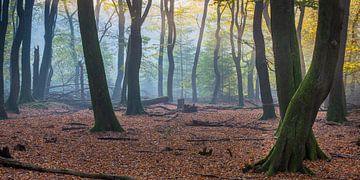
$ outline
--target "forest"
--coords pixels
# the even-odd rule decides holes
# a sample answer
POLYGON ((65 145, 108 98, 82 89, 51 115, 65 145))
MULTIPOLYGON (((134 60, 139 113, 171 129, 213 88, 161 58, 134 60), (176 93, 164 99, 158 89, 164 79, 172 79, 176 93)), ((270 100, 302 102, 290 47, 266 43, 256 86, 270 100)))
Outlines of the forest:
POLYGON ((360 0, 0 0, 0 179, 360 179, 360 0))

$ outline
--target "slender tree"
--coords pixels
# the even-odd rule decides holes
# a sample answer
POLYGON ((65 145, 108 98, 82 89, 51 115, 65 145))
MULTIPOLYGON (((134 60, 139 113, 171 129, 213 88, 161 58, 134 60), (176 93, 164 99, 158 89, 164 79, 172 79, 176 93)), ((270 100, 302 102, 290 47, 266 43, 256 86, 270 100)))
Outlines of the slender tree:
POLYGON ((40 51, 39 46, 38 46, 34 48, 34 54, 33 71, 33 87, 37 87, 38 84, 39 74, 40 57, 40 51))
POLYGON ((124 76, 124 72, 125 68, 124 66, 125 56, 125 5, 126 5, 124 0, 118 0, 117 5, 114 0, 113 1, 113 2, 115 6, 117 15, 118 15, 118 28, 119 32, 118 37, 118 57, 117 76, 115 86, 112 97, 112 99, 116 101, 120 100, 121 94, 121 87, 124 76))
POLYGON ((257 0, 255 3, 255 8, 253 24, 253 29, 254 33, 253 33, 255 45, 256 53, 256 67, 259 81, 261 98, 263 106, 263 114, 261 118, 262 120, 271 119, 276 117, 271 91, 267 63, 265 53, 265 46, 264 39, 262 31, 262 20, 263 4, 263 0, 257 0))
POLYGON ((9 16, 9 0, 0 0, 0 27, 2 27, 0 30, 0 120, 7 119, 7 114, 5 110, 4 99, 4 75, 3 71, 4 61, 4 56, 5 46, 6 34, 9 21, 8 14, 9 16))
MULTIPOLYGON (((340 0, 319 0, 318 25, 314 53, 312 63, 308 72, 295 94, 290 103, 280 128, 279 136, 275 144, 267 157, 263 160, 251 167, 258 171, 266 171, 269 176, 280 171, 293 172, 310 173, 312 172, 303 165, 303 160, 307 159, 308 155, 318 151, 320 149, 318 146, 309 148, 306 144, 308 143, 312 133, 311 129, 315 121, 320 106, 327 96, 332 86, 337 64, 339 59, 340 39, 343 17, 344 1, 340 0)), ((327 157, 324 154, 317 159, 324 159, 327 157)), ((312 140, 316 142, 317 139, 312 140)))
POLYGON ((34 97, 38 99, 44 99, 47 92, 47 86, 50 81, 51 81, 50 74, 50 70, 52 59, 52 53, 53 55, 52 48, 53 40, 56 23, 58 8, 58 6, 59 0, 45 0, 45 15, 44 13, 45 19, 44 23, 45 29, 45 37, 44 35, 45 42, 43 54, 42 61, 39 74, 39 79, 38 86, 34 88, 34 97))
POLYGON ((165 29, 166 17, 166 13, 164 7, 164 0, 160 0, 160 8, 161 22, 160 41, 159 53, 158 62, 158 95, 159 97, 163 96, 163 65, 165 41, 165 29))
POLYGON ((210 0, 205 0, 204 2, 204 6, 202 18, 198 40, 195 55, 194 62, 192 70, 192 100, 194 103, 198 101, 197 90, 197 83, 196 85, 197 78, 196 74, 197 72, 197 68, 199 60, 202 43, 203 37, 204 34, 208 9, 208 7, 210 0))
POLYGON ((26 103, 34 101, 31 90, 31 65, 30 61, 31 51, 31 45, 32 23, 32 17, 34 4, 34 0, 25 0, 24 19, 24 31, 22 47, 22 56, 21 60, 22 64, 21 66, 22 70, 21 75, 21 80, 22 78, 21 84, 20 99, 20 103, 26 103))
POLYGON ((140 91, 139 72, 141 63, 142 53, 142 44, 141 27, 145 20, 149 12, 153 0, 149 0, 143 14, 142 13, 142 6, 143 2, 138 0, 126 0, 130 12, 131 18, 131 30, 129 40, 128 54, 127 65, 127 71, 128 95, 127 108, 126 115, 137 115, 145 113, 141 101, 140 91))
POLYGON ((6 106, 8 110, 19 114, 18 100, 19 102, 20 81, 19 64, 20 49, 24 36, 25 25, 24 20, 25 22, 24 13, 24 1, 22 0, 17 0, 16 9, 19 21, 14 38, 12 45, 10 57, 10 94, 6 103, 6 106))
POLYGON ((241 7, 240 4, 240 0, 237 0, 232 2, 230 7, 231 13, 230 35, 231 52, 236 69, 237 74, 237 78, 238 100, 238 104, 240 107, 244 106, 243 84, 242 78, 241 61, 242 51, 241 53, 242 47, 242 37, 244 33, 247 17, 247 6, 248 2, 246 2, 244 6, 244 0, 241 0, 241 7), (236 26, 237 32, 237 37, 236 35, 237 43, 237 51, 236 49, 234 39, 234 26, 236 26), (241 13, 241 18, 239 23, 239 21, 240 11, 241 13))
POLYGON ((88 78, 93 109, 94 110, 95 124, 91 131, 93 132, 106 131, 123 131, 123 130, 118 121, 113 110, 109 93, 107 83, 103 61, 97 33, 95 17, 94 12, 93 2, 86 0, 77 0, 78 8, 78 12, 80 28, 81 35, 85 59, 85 62, 88 74, 88 78))
POLYGON ((167 95, 169 98, 169 102, 173 101, 173 82, 175 66, 174 57, 173 53, 176 41, 176 27, 174 17, 174 8, 175 0, 164 0, 165 4, 165 10, 167 18, 168 28, 168 35, 167 48, 167 52, 169 64, 168 72, 167 85, 167 95))
POLYGON ((68 0, 63 0, 66 17, 68 22, 68 23, 70 31, 70 39, 69 43, 70 49, 70 54, 73 61, 75 65, 75 74, 74 78, 75 90, 78 95, 80 93, 78 93, 80 89, 79 87, 80 73, 80 69, 78 61, 78 57, 76 49, 76 41, 75 32, 74 21, 75 21, 74 17, 76 14, 77 10, 70 12, 68 6, 68 0))
POLYGON ((247 73, 248 77, 247 80, 248 84, 247 89, 248 87, 248 97, 249 99, 253 99, 255 98, 254 87, 254 74, 255 58, 255 52, 254 49, 251 53, 251 57, 249 61, 247 63, 248 71, 248 75, 247 73))
POLYGON ((217 2, 217 6, 216 10, 217 14, 217 18, 216 23, 217 21, 216 31, 215 33, 216 43, 214 51, 213 63, 214 69, 215 78, 213 95, 212 98, 211 103, 215 104, 217 101, 218 96, 220 89, 220 83, 221 77, 218 65, 219 58, 219 54, 221 43, 221 38, 220 34, 221 28, 221 18, 226 6, 221 11, 222 2, 224 2, 220 0, 217 2))
POLYGON ((329 102, 327 114, 327 121, 342 123, 346 120, 346 102, 345 89, 343 77, 343 73, 345 56, 347 36, 349 18, 350 0, 344 0, 344 18, 343 23, 340 40, 340 47, 339 58, 334 78, 334 82, 329 95, 329 102))

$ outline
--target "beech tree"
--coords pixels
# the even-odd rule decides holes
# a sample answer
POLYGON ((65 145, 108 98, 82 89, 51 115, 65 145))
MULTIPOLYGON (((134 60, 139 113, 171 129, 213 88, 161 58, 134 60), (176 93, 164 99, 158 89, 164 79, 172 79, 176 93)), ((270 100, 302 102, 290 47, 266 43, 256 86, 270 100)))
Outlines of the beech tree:
POLYGON ((9 19, 9 0, 0 0, 0 27, 2 27, 0 30, 0 120, 7 119, 7 114, 5 110, 4 99, 4 74, 3 70, 4 66, 4 61, 5 45, 6 35, 9 19))
POLYGON ((197 84, 196 86, 197 78, 196 74, 197 72, 197 68, 199 60, 200 53, 202 44, 203 35, 204 35, 206 19, 207 17, 208 7, 210 0, 204 0, 204 7, 203 11, 201 24, 200 29, 200 31, 197 43, 195 55, 192 71, 192 77, 191 75, 192 81, 192 100, 193 102, 197 102, 197 84))
POLYGON ((160 45, 159 49, 158 66, 158 95, 159 97, 163 96, 163 62, 164 56, 165 38, 165 33, 166 13, 164 7, 164 0, 160 0, 160 9, 161 21, 161 25, 160 30, 161 28, 160 35, 160 45))
POLYGON ((340 40, 340 43, 339 58, 334 78, 334 82, 329 95, 329 102, 327 114, 327 121, 342 123, 346 120, 346 101, 345 88, 343 76, 344 72, 344 66, 346 47, 347 36, 349 17, 350 0, 344 0, 344 18, 343 23, 340 40))
POLYGON ((270 85, 269 76, 266 57, 265 54, 265 46, 264 39, 262 31, 262 20, 263 4, 263 0, 258 0, 256 1, 255 2, 255 8, 253 24, 253 29, 254 33, 253 33, 255 45, 256 57, 256 67, 259 81, 261 98, 263 106, 263 114, 261 118, 260 119, 262 120, 271 119, 276 117, 275 110, 272 97, 270 85))
POLYGON ((175 0, 164 0, 165 10, 167 19, 168 27, 168 35, 167 48, 167 52, 169 64, 168 72, 167 85, 167 95, 169 98, 169 102, 173 101, 173 82, 175 66, 174 57, 173 53, 176 41, 176 27, 174 19, 174 8, 175 0))
POLYGON ((244 0, 241 1, 241 7, 240 4, 240 0, 237 0, 232 2, 230 7, 231 13, 230 35, 231 51, 237 74, 237 80, 238 100, 238 104, 240 107, 244 106, 243 82, 242 79, 241 61, 242 51, 241 53, 242 47, 242 37, 244 33, 247 17, 247 6, 248 2, 247 1, 244 5, 244 0), (237 51, 236 49, 234 39, 234 26, 236 26, 237 32, 237 51), (241 18, 239 23, 239 18, 241 12, 241 18))
POLYGON ((49 84, 51 80, 51 71, 52 56, 53 52, 52 51, 52 47, 55 29, 58 9, 58 6, 59 0, 45 0, 45 15, 44 13, 45 19, 44 23, 45 29, 45 36, 44 34, 45 43, 43 53, 42 61, 39 73, 39 79, 37 87, 34 87, 34 92, 33 96, 38 99, 44 99, 48 89, 47 87, 49 84))
POLYGON ((216 19, 217 24, 216 29, 215 35, 216 41, 214 52, 213 62, 215 78, 214 85, 214 89, 211 101, 211 103, 215 104, 217 101, 218 96, 220 88, 220 79, 221 77, 218 65, 219 58, 219 54, 221 43, 221 38, 220 34, 221 28, 221 18, 224 11, 226 7, 226 4, 223 9, 224 10, 221 9, 223 1, 224 0, 220 0, 216 3, 217 5, 216 10, 217 14, 216 19))
POLYGON ((21 72, 21 82, 20 99, 20 103, 26 103, 34 101, 33 96, 32 98, 31 83, 31 65, 30 61, 31 51, 31 46, 32 24, 32 17, 34 4, 34 0, 25 0, 24 13, 24 31, 22 47, 21 66, 22 71, 21 72))
POLYGON ((86 0, 77 0, 80 29, 85 60, 87 70, 92 104, 94 113, 95 121, 95 125, 91 130, 92 132, 109 131, 123 131, 114 113, 108 89, 104 66, 97 32, 95 19, 93 2, 86 0))
MULTIPOLYGON (((319 0, 318 25, 314 53, 312 62, 309 71, 300 85, 290 102, 284 118, 279 128, 279 136, 275 144, 267 157, 249 168, 258 171, 266 171, 268 175, 272 175, 280 171, 291 172, 298 172, 311 174, 311 171, 303 165, 303 159, 315 160, 328 158, 323 153, 319 154, 320 148, 317 146, 307 146, 310 139, 313 138, 311 130, 320 107, 322 103, 328 95, 333 83, 333 79, 339 59, 340 41, 340 36, 342 27, 344 7, 344 1, 340 0, 319 0)), ((315 138, 311 140, 317 145, 315 138)))
POLYGON ((116 12, 118 16, 118 28, 119 32, 118 37, 118 54, 117 61, 118 59, 117 66, 117 76, 113 93, 112 98, 117 101, 120 100, 121 94, 121 87, 124 76, 124 72, 125 68, 124 66, 125 58, 125 7, 126 5, 124 0, 118 0, 117 5, 115 1, 116 0, 113 0, 113 4, 115 5, 116 12))
POLYGON ((280 114, 281 118, 284 118, 287 108, 290 101, 297 89, 302 80, 300 57, 299 48, 297 38, 295 23, 294 4, 294 0, 279 0, 277 1, 271 1, 271 28, 273 43, 273 47, 275 63, 275 67, 277 90, 278 99, 280 110, 280 114))
POLYGON ((126 76, 128 85, 128 95, 127 108, 126 115, 137 115, 144 114, 145 112, 142 105, 141 100, 140 91, 139 72, 141 63, 142 53, 142 44, 141 27, 145 20, 147 16, 151 6, 153 0, 149 0, 143 14, 142 13, 142 6, 143 2, 138 0, 126 0, 129 10, 131 17, 131 30, 129 40, 128 52, 126 76))
POLYGON ((25 30, 24 6, 24 1, 22 0, 17 0, 16 6, 16 10, 19 21, 17 26, 12 45, 10 57, 10 93, 8 99, 6 103, 7 110, 17 113, 20 113, 18 105, 19 100, 20 82, 19 61, 20 52, 20 48, 24 38, 25 30))

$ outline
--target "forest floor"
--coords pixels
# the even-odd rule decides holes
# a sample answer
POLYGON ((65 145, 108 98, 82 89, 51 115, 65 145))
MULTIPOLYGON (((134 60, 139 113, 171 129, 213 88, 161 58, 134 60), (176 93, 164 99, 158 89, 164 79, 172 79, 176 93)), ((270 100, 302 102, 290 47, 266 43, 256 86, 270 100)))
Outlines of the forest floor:
MULTIPOLYGON (((122 111, 116 112, 121 124, 126 129, 126 133, 100 133, 92 134, 88 131, 93 125, 93 116, 91 110, 75 110, 66 105, 50 103, 43 105, 35 103, 21 107, 22 115, 10 114, 10 120, 0 121, 0 147, 8 146, 14 159, 48 168, 62 168, 91 173, 104 173, 120 175, 126 175, 139 179, 221 179, 262 179, 267 176, 262 173, 243 173, 242 168, 247 164, 253 163, 266 156, 275 141, 274 136, 279 120, 260 121, 261 109, 227 110, 207 110, 194 113, 180 113, 162 117, 138 116, 124 116, 122 111), (208 123, 213 127, 191 126, 191 124, 199 121, 208 123), (26 151, 18 151, 13 148, 19 144, 26 146, 26 151), (211 150, 211 154, 207 152, 211 150)), ((360 179, 360 110, 354 110, 348 117, 349 122, 344 125, 328 124, 324 121, 325 113, 320 112, 314 126, 314 131, 321 148, 332 157, 330 161, 305 162, 306 166, 310 168, 316 175, 310 176, 299 174, 280 173, 270 178, 275 179, 360 179)), ((1 179, 77 179, 78 177, 67 176, 1 167, 0 172, 1 179)), ((167 108, 175 108, 175 106, 167 106, 167 108)), ((148 111, 162 111, 154 109, 148 111)))

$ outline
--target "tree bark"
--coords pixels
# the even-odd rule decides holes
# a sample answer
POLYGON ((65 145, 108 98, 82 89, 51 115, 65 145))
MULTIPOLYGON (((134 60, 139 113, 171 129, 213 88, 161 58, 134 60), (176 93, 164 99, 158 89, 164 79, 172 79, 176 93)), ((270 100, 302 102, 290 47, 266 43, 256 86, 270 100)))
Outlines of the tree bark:
POLYGON ((306 72, 306 68, 304 55, 302 45, 302 30, 303 22, 305 14, 305 9, 306 9, 305 5, 301 5, 300 8, 300 14, 298 22, 298 25, 296 29, 297 38, 299 50, 300 55, 301 71, 302 76, 304 79, 306 72))
POLYGON ((9 21, 9 16, 8 18, 9 10, 9 0, 0 0, 0 26, 2 27, 0 30, 0 120, 6 119, 8 118, 7 114, 5 110, 4 93, 4 75, 3 71, 4 65, 4 59, 5 45, 7 29, 9 21))
POLYGON ((145 113, 141 101, 140 89, 139 74, 141 62, 142 54, 142 44, 141 27, 146 18, 152 3, 152 0, 149 0, 143 15, 142 12, 142 1, 132 0, 134 1, 127 0, 128 5, 131 17, 131 31, 129 39, 130 45, 128 49, 127 70, 126 70, 128 89, 128 95, 127 108, 126 115, 140 115, 145 113))
POLYGON ((115 86, 112 97, 113 100, 117 101, 121 99, 121 87, 124 76, 125 66, 124 68, 125 54, 125 6, 125 2, 122 0, 118 0, 117 10, 118 18, 118 28, 119 32, 118 39, 118 59, 117 76, 115 86))
POLYGON ((219 94, 220 87, 220 83, 221 77, 218 65, 219 58, 219 54, 221 43, 221 38, 220 34, 221 28, 221 18, 223 11, 221 11, 221 1, 220 1, 218 2, 217 3, 217 9, 216 7, 217 15, 217 26, 215 35, 216 41, 216 45, 215 45, 213 61, 214 70, 215 78, 214 85, 214 89, 212 98, 211 103, 213 104, 217 103, 217 99, 219 94))
POLYGON ((344 17, 341 34, 340 41, 339 59, 338 62, 335 75, 334 78, 334 82, 329 95, 329 102, 327 114, 327 121, 333 122, 342 123, 346 120, 346 102, 345 89, 343 77, 343 72, 345 56, 346 48, 347 34, 348 28, 349 16, 350 0, 344 0, 344 17))
POLYGON ((174 8, 175 0, 165 0, 165 10, 167 18, 168 28, 168 33, 167 52, 169 64, 168 72, 167 85, 167 96, 169 97, 169 101, 172 102, 173 100, 173 82, 175 66, 174 57, 173 53, 176 41, 176 27, 174 19, 174 8))
POLYGON ((19 62, 20 51, 20 47, 22 43, 24 36, 25 25, 24 22, 24 13, 23 0, 17 0, 17 4, 16 8, 17 10, 17 14, 19 18, 19 22, 16 31, 11 50, 10 59, 10 94, 6 103, 7 110, 17 113, 19 113, 18 101, 19 99, 20 83, 19 62))
POLYGON ((92 132, 111 131, 123 131, 123 130, 118 121, 113 110, 111 99, 109 94, 103 61, 96 27, 96 22, 95 20, 93 3, 86 0, 77 0, 78 8, 78 14, 79 18, 80 30, 82 41, 87 71, 91 97, 95 120, 95 126, 91 130, 92 132))
POLYGON ((282 120, 285 115, 288 105, 291 99, 298 88, 302 80, 301 68, 300 61, 300 56, 295 25, 294 4, 294 0, 276 0, 278 1, 271 0, 271 15, 272 17, 271 22, 273 45, 274 56, 275 62, 275 68, 277 87, 278 100, 280 109, 280 114, 282 120))
MULTIPOLYGON (((281 125, 278 139, 267 157, 258 163, 253 167, 258 171, 266 171, 268 175, 272 175, 280 171, 291 172, 311 173, 312 172, 303 165, 303 160, 310 156, 307 154, 316 154, 321 149, 317 146, 308 148, 307 142, 316 142, 311 130, 321 104, 327 96, 332 86, 334 76, 339 58, 340 37, 342 26, 344 5, 342 0, 319 0, 319 13, 317 33, 315 46, 313 60, 308 73, 293 97, 289 105, 288 109, 281 125)), ((324 159, 327 157, 323 154, 318 155, 317 159, 324 159)))
POLYGON ((161 21, 161 25, 160 40, 159 54, 158 61, 158 96, 161 97, 163 96, 163 59, 164 55, 165 39, 165 33, 166 13, 164 9, 164 0, 160 0, 161 21))
POLYGON ((49 73, 52 60, 52 46, 54 34, 56 23, 58 7, 59 0, 45 0, 45 34, 44 38, 45 40, 45 44, 43 54, 42 61, 40 69, 38 86, 34 88, 34 97, 37 99, 43 99, 45 98, 46 90, 47 83, 50 78, 49 77, 49 73))
POLYGON ((197 68, 199 60, 202 43, 204 33, 206 22, 208 7, 210 0, 205 0, 204 2, 204 6, 202 18, 201 24, 200 31, 197 44, 195 55, 194 62, 192 70, 192 77, 191 75, 192 81, 192 100, 195 104, 198 100, 197 91, 196 77, 197 78, 196 74, 197 72, 197 68))
POLYGON ((248 63, 248 79, 247 77, 248 84, 247 89, 248 87, 248 97, 249 99, 253 99, 255 98, 254 87, 254 74, 255 58, 255 51, 253 50, 252 54, 251 52, 251 57, 248 63))
POLYGON ((30 61, 31 51, 31 45, 32 23, 32 17, 34 2, 34 0, 25 0, 24 19, 24 31, 22 47, 22 56, 21 60, 22 64, 21 66, 22 70, 21 77, 22 81, 21 81, 20 102, 21 103, 26 103, 33 102, 34 100, 32 96, 31 87, 31 65, 30 61))
POLYGON ((264 120, 271 119, 276 117, 271 91, 267 63, 265 53, 265 46, 264 39, 262 31, 262 20, 263 4, 263 0, 258 0, 260 1, 256 1, 255 6, 254 18, 253 25, 253 29, 254 33, 253 33, 256 51, 256 65, 258 76, 260 86, 260 90, 261 98, 263 106, 263 114, 261 118, 259 119, 264 120))

